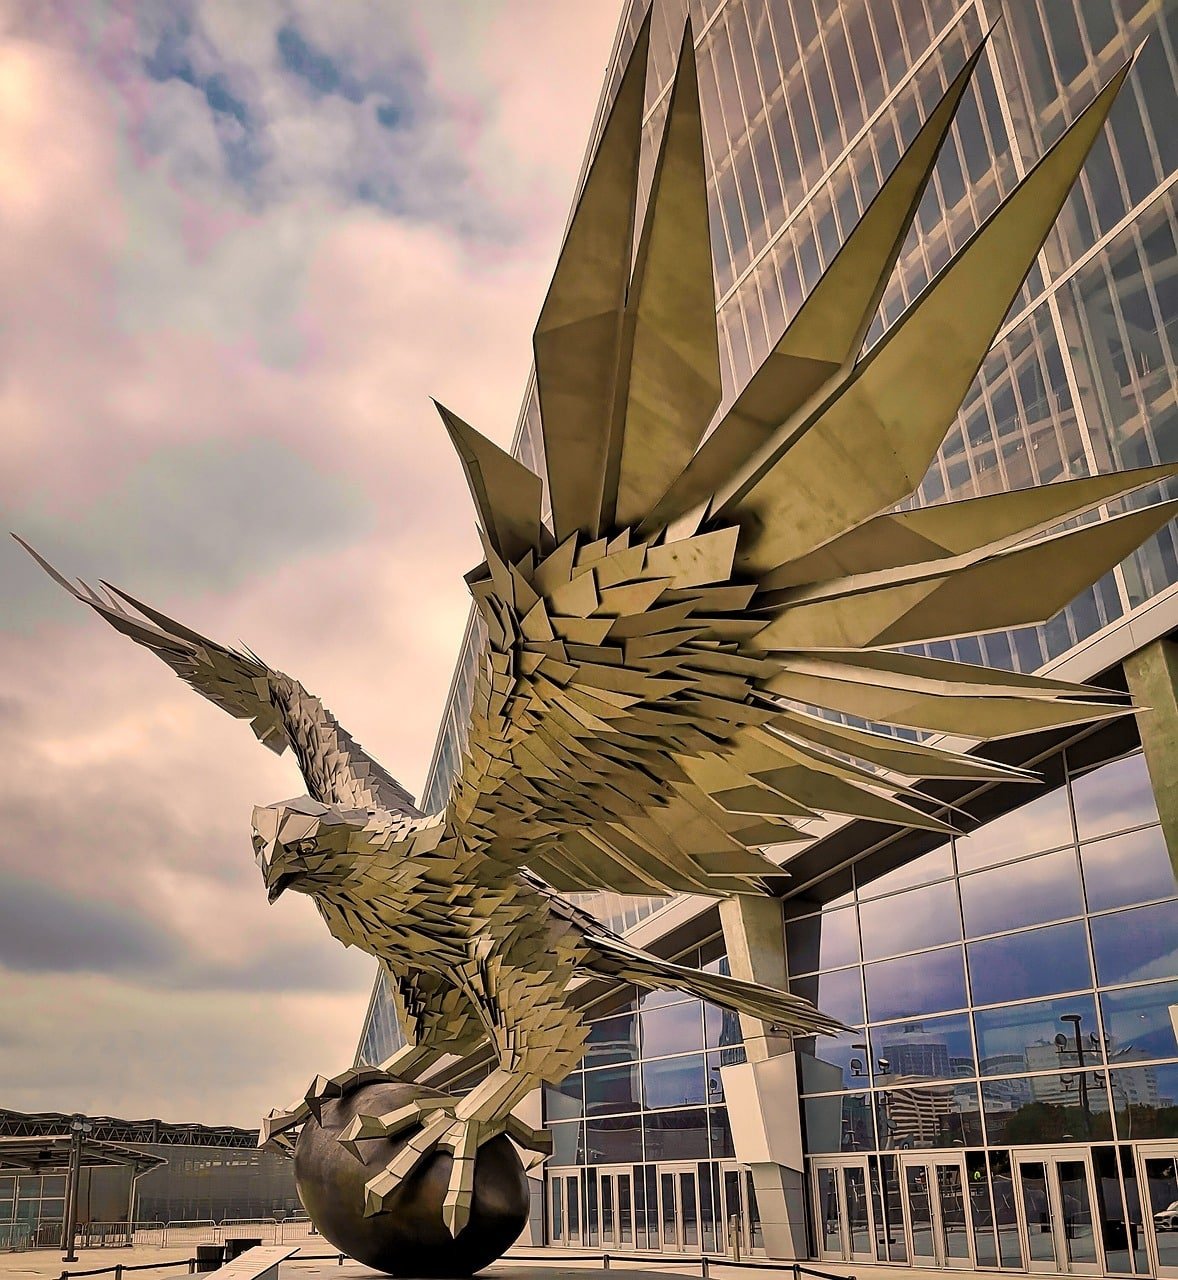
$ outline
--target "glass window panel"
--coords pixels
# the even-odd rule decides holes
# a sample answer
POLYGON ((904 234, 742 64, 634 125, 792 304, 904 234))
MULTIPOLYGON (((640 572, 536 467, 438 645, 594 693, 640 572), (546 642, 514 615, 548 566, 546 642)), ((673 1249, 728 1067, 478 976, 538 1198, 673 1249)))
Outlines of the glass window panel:
POLYGON ((861 904, 859 908, 865 959, 873 959, 957 940, 961 937, 956 887, 953 881, 944 881, 898 895, 861 904))
POLYGON ((875 1140, 869 1093, 836 1095, 803 1099, 802 1103, 805 1121, 805 1146, 810 1155, 844 1151, 862 1151, 875 1149, 875 1140))
POLYGON ((949 877, 953 875, 953 863, 951 845, 945 844, 879 876, 871 877, 869 869, 859 866, 857 872, 861 899, 873 897, 949 877))
POLYGON ((1178 1005, 1178 979, 1143 986, 1101 993, 1100 999, 1110 1062, 1178 1056, 1178 1042, 1170 1010, 1178 1005))
POLYGON ((1107 985, 1173 977, 1178 971, 1178 899, 1168 902, 1092 918, 1091 923, 1098 980, 1101 985, 1107 985))
POLYGON ((968 836, 955 840, 955 847, 959 869, 965 871, 984 868, 1025 855, 1058 847, 1072 842, 1071 819, 1066 788, 1058 788, 986 824, 968 836))
POLYGON ((1120 760, 1109 763, 1073 779, 1071 783, 1078 835, 1081 840, 1159 821, 1143 754, 1139 752, 1120 760))
POLYGON ((705 1106, 650 1114, 646 1118, 646 1159, 652 1161, 696 1160, 708 1158, 708 1110, 705 1106))
POLYGON ((1084 926, 1080 921, 968 944, 967 949, 974 1003, 990 1004, 1085 988, 1092 985, 1084 926))
POLYGON ((981 1143, 981 1121, 977 1087, 972 1083, 892 1088, 876 1093, 877 1126, 881 1150, 972 1146, 981 1143))
POLYGON ((706 1002, 703 1007, 704 1019, 705 1047, 728 1049, 742 1045, 742 1033, 739 1014, 706 1002))
POLYGON ((1077 1142, 1108 1139, 1112 1130, 1105 1073, 1090 1071, 1031 1076, 1002 1080, 982 1080, 981 1087, 988 1139, 991 1145, 1026 1145, 1038 1143, 1077 1142))
POLYGON ((1109 1077, 1118 1134, 1124 1140, 1140 1140, 1178 1137, 1178 1063, 1153 1066, 1120 1068, 1110 1071, 1109 1077))
POLYGON ((654 1009, 642 1009, 642 1054, 647 1057, 702 1050, 705 1046, 703 1040, 703 1023, 700 1001, 693 1000, 685 1004, 670 1005, 654 1009))
POLYGON ((960 948, 955 947, 868 965, 864 969, 869 1017, 874 1021, 910 1017, 962 1007, 966 1004, 964 975, 960 948))
POLYGON ((586 1104, 587 1113, 591 1116, 639 1109, 640 1104, 639 1081, 639 1069, 636 1065, 603 1068, 584 1072, 586 1104))
POLYGON ((645 1106, 652 1108, 678 1107, 704 1104, 707 1100, 707 1080, 703 1054, 645 1062, 642 1067, 642 1072, 645 1106))
POLYGON ((709 1123, 711 1154, 712 1159, 735 1159, 735 1149, 728 1117, 725 1108, 709 1108, 709 1123))
POLYGON ((967 936, 978 936, 1083 914, 1083 897, 1074 849, 1069 849, 961 878, 960 889, 967 936))
POLYGON ((707 1067, 707 1087, 708 1101, 713 1104, 724 1103, 724 1092, 722 1068, 745 1061, 744 1049, 730 1050, 709 1053, 706 1057, 707 1067))
MULTIPOLYGON (((1094 1033, 1097 1025, 1094 999, 1089 995, 1072 995, 1067 997, 978 1011, 974 1016, 981 1075, 1014 1074, 1028 1070, 1049 1069, 1062 1065, 1054 1037, 1070 1032, 1067 1024, 1061 1021, 1063 1015, 1080 1015, 1082 1032, 1094 1033)), ((1099 1059, 1099 1046, 1092 1047, 1092 1058, 1099 1059)), ((1074 1054, 1068 1057, 1069 1065, 1074 1059, 1074 1054)))
POLYGON ((637 1034, 637 1014, 631 1012, 594 1022, 590 1025, 585 1060, 586 1066, 596 1066, 631 1061, 638 1057, 637 1034))
POLYGON ((792 991, 815 1004, 832 1017, 848 1025, 855 1025, 864 1021, 861 971, 856 968, 841 970, 814 976, 791 980, 790 987, 792 991))
POLYGON ((580 1121, 556 1123, 546 1126, 552 1134, 553 1142, 553 1152, 551 1158, 553 1165, 570 1165, 583 1163, 585 1158, 584 1143, 584 1127, 580 1121))
POLYGON ((968 1014, 960 1014, 947 1017, 912 1020, 871 1028, 872 1067, 879 1085, 893 1085, 900 1076, 907 1083, 914 1083, 920 1079, 937 1080, 972 1076, 976 1074, 968 1014))
POLYGON ((790 974, 799 974, 856 963, 859 958, 858 924, 854 907, 833 911, 825 911, 820 914, 789 922, 786 931, 787 954, 790 974))
POLYGON ((1178 893, 1178 880, 1169 856, 1161 827, 1148 827, 1083 845, 1080 852, 1089 909, 1095 911, 1168 897, 1178 893))
POLYGON ((574 1072, 557 1086, 544 1085, 544 1113, 546 1120, 562 1120, 575 1118, 584 1114, 583 1090, 583 1078, 581 1072, 574 1072))
POLYGON ((588 1163, 602 1163, 607 1164, 640 1162, 642 1158, 642 1127, 640 1114, 591 1118, 586 1121, 586 1154, 588 1163))
POLYGON ((800 1064, 802 1091, 808 1093, 830 1092, 844 1089, 863 1089, 868 1081, 868 1050, 866 1036, 862 1028, 856 1028, 837 1036, 808 1037, 794 1041, 800 1064))

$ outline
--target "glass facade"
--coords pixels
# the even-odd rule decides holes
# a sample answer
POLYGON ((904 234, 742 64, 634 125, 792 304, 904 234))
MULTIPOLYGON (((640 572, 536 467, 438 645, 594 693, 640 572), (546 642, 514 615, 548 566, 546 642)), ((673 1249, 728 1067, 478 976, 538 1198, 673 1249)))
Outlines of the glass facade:
MULTIPOLYGON (((1178 905, 1173 872, 1140 753, 1092 767, 1074 750, 1036 764, 1047 780, 1022 807, 875 879, 860 874, 819 909, 792 899, 784 944, 792 986, 856 1030, 798 1047, 809 1238, 791 1256, 945 1266, 1178 1275, 1178 1232, 1158 1225, 1178 1198, 1178 1064, 1172 1012, 1178 1003, 1178 905)), ((648 187, 685 15, 692 16, 703 113, 725 404, 730 403, 780 335, 971 49, 990 37, 866 341, 873 345, 1138 46, 1137 62, 1077 186, 988 355, 945 443, 908 505, 933 504, 1108 470, 1178 460, 1178 214, 1175 209, 1178 5, 1119 0, 659 0, 654 7, 639 201, 648 187)), ((596 1022, 586 1065, 544 1098, 557 1146, 546 1180, 545 1240, 596 1247, 726 1251, 734 1215, 744 1249, 765 1249, 748 1172, 736 1164, 715 1064, 737 1048, 712 1042, 703 1005, 635 994, 624 1009, 596 1022)), ((1046 625, 922 646, 930 655, 1026 671, 1060 661, 1173 590, 1178 574, 1174 526, 1169 526, 1046 625)), ((443 805, 461 758, 480 629, 471 618, 423 802, 430 811, 443 805)), ((624 931, 653 916, 668 900, 584 894, 580 902, 624 931)), ((650 0, 626 3, 598 114, 598 131, 650 0)), ((535 383, 525 393, 514 450, 543 473, 535 383)), ((394 1039, 378 990, 361 1053, 374 1061, 394 1039)), ((1160 488, 1125 501, 1156 501, 1160 488)))

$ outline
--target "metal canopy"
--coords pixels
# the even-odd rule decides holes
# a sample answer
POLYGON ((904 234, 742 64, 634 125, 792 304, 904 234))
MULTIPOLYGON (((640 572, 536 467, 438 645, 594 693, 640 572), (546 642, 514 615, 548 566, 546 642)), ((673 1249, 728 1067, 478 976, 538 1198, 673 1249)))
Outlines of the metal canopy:
MULTIPOLYGON (((0 1137, 0 1172, 49 1174, 69 1172, 71 1162, 72 1134, 23 1137, 0 1137)), ((168 1163, 165 1158, 106 1141, 82 1138, 80 1142, 81 1155, 80 1166, 86 1168, 128 1166, 138 1175, 168 1163)))

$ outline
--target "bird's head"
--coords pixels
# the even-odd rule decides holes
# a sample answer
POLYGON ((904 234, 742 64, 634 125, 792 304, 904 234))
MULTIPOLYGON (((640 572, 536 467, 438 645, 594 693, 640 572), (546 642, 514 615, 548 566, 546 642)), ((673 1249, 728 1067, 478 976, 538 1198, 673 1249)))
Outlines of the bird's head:
POLYGON ((364 829, 365 814, 341 810, 306 797, 253 809, 253 842, 256 860, 261 871, 271 904, 289 887, 311 895, 344 883, 354 864, 356 833, 364 829))

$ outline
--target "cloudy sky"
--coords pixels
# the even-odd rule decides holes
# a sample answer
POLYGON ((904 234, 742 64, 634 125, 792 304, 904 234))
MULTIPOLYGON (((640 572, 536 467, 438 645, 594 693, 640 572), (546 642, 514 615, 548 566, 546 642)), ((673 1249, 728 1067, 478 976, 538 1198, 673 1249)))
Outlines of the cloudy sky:
MULTIPOLYGON (((614 0, 167 0, 0 2, 0 513, 68 574, 107 578, 215 638, 244 643, 321 695, 343 724, 419 795, 467 608, 461 574, 479 559, 470 504, 428 396, 434 395, 505 445, 512 433, 530 361, 530 332, 553 264, 620 8, 614 0)), ((330 939, 308 900, 295 895, 267 908, 248 843, 250 807, 302 792, 297 770, 58 590, 6 539, 0 571, 0 1106, 253 1125, 264 1110, 297 1097, 313 1074, 350 1065, 372 980, 372 961, 330 939)))

